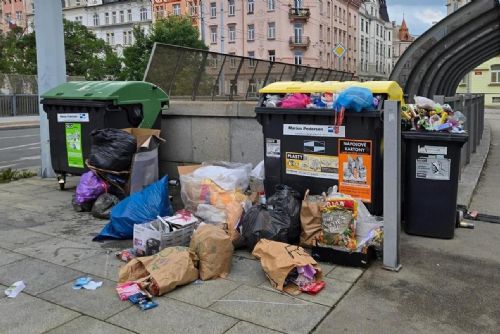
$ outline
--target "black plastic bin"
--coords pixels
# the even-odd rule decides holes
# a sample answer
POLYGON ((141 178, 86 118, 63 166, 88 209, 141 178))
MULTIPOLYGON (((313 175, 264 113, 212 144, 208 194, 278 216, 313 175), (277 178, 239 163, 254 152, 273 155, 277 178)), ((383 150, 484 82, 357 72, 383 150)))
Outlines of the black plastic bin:
POLYGON ((423 132, 407 131, 402 133, 405 146, 405 169, 405 187, 404 212, 405 230, 407 234, 447 239, 453 238, 456 224, 457 202, 458 182, 460 169, 461 149, 468 139, 468 134, 456 134, 432 132, 423 132))
POLYGON ((334 133, 334 110, 303 109, 289 109, 257 107, 255 111, 259 122, 263 126, 264 141, 265 183, 266 197, 274 195, 276 185, 285 184, 297 190, 303 195, 308 188, 312 194, 320 194, 333 185, 339 185, 339 191, 362 199, 370 212, 375 215, 381 215, 383 208, 383 164, 382 147, 383 129, 382 112, 378 110, 359 112, 346 112, 343 124, 338 134, 334 133))

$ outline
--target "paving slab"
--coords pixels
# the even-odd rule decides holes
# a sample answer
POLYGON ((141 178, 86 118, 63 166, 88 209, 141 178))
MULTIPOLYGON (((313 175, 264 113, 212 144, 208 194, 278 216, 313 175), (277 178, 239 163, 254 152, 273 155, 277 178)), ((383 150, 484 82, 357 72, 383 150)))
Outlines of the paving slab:
POLYGON ((108 319, 107 322, 123 327, 142 334, 162 334, 166 333, 173 334, 204 334, 208 333, 213 334, 223 333, 233 326, 237 321, 236 319, 214 312, 165 297, 155 298, 159 306, 146 312, 142 311, 137 307, 132 307, 108 319))
POLYGON ((20 293, 16 298, 4 298, 0 299, 0 331, 4 334, 40 334, 67 322, 79 316, 77 312, 72 311, 59 306, 28 295, 24 293, 20 293))
POLYGON ((93 277, 93 281, 102 281, 103 285, 99 288, 95 290, 74 290, 72 287, 74 283, 73 281, 38 295, 38 297, 73 310, 98 319, 103 320, 131 306, 129 302, 120 300, 115 290, 116 282, 93 277))
POLYGON ((26 285, 25 291, 30 294, 35 295, 53 288, 73 280, 77 277, 81 276, 83 273, 78 271, 42 261, 29 258, 28 258, 11 263, 1 267, 0 272, 0 283, 9 286, 16 281, 23 280, 26 285))
POLYGON ((232 291, 237 288, 240 284, 229 280, 219 278, 205 281, 198 281, 177 289, 167 294, 168 297, 174 299, 193 305, 206 308, 232 291))
POLYGON ((236 256, 233 256, 231 271, 227 278, 228 279, 235 282, 245 283, 245 284, 253 286, 258 286, 268 280, 263 270, 259 261, 249 259, 236 256))
POLYGON ((9 250, 13 250, 22 247, 24 247, 35 244, 39 242, 45 241, 51 238, 51 236, 44 234, 20 228, 12 228, 14 229, 3 230, 0 234, 0 243, 1 247, 9 250))
POLYGON ((244 249, 238 249, 240 250, 235 250, 234 253, 235 256, 246 258, 252 260, 259 260, 256 257, 251 254, 252 253, 244 249))
POLYGON ((341 266, 337 266, 327 275, 326 276, 330 278, 333 278, 337 280, 342 281, 353 283, 354 282, 363 274, 363 269, 341 266))
POLYGON ((5 249, 0 248, 0 266, 1 266, 26 258, 26 256, 16 253, 9 251, 5 249))
POLYGON ((88 247, 90 246, 59 238, 51 238, 51 239, 33 244, 29 246, 15 249, 16 252, 53 263, 66 266, 82 260, 89 257, 100 253, 104 253, 104 251, 99 249, 88 247))
MULTIPOLYGON (((315 295, 310 295, 306 293, 302 293, 294 297, 299 299, 326 306, 331 307, 338 303, 340 300, 349 290, 352 287, 353 283, 346 282, 333 279, 327 277, 323 277, 323 281, 325 281, 325 287, 322 291, 315 295)), ((276 292, 277 293, 281 293, 272 287, 269 282, 266 282, 259 286, 259 287, 267 290, 276 292)))
POLYGON ((0 284, 0 299, 2 298, 6 298, 6 296, 4 292, 6 288, 7 290, 7 286, 0 284))
POLYGON ((85 316, 81 316, 61 326, 46 333, 47 334, 66 334, 70 333, 74 334, 81 333, 104 334, 130 334, 134 333, 124 329, 107 323, 96 319, 85 316))
POLYGON ((283 294, 277 293, 263 289, 242 285, 224 298, 228 302, 218 301, 209 308, 218 312, 268 328, 288 333, 309 333, 315 326, 328 312, 330 308, 317 304, 308 302, 283 294))
POLYGON ((330 263, 324 262, 318 262, 319 265, 322 271, 323 276, 327 276, 333 269, 337 267, 337 266, 330 263))
POLYGON ((263 327, 244 321, 240 321, 228 331, 227 330, 226 334, 277 334, 281 332, 279 332, 263 327))
POLYGON ((117 259, 113 252, 109 251, 108 253, 95 255, 75 263, 67 267, 77 270, 93 275, 108 279, 117 283, 118 279, 118 274, 120 269, 125 263, 117 259))

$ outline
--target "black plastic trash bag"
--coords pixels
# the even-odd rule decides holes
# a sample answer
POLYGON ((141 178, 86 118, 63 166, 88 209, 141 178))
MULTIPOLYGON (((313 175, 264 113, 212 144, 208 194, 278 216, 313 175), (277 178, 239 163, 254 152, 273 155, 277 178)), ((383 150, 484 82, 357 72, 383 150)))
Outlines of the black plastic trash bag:
POLYGON ((132 159, 137 149, 137 142, 134 136, 122 130, 109 128, 91 131, 92 142, 90 155, 88 161, 91 166, 104 170, 117 171, 125 171, 129 169, 131 164, 132 159))
POLYGON ((290 218, 290 226, 288 230, 288 238, 286 242, 292 244, 297 244, 299 241, 301 229, 300 219, 301 199, 301 195, 294 189, 285 185, 277 185, 275 189, 277 191, 267 201, 268 208, 286 213, 290 218))
POLYGON ((94 203, 92 207, 92 215, 96 218, 105 219, 109 219, 111 210, 120 201, 118 197, 109 193, 104 193, 99 196, 94 203))
POLYGON ((290 225, 290 218, 287 213, 277 210, 270 210, 263 205, 257 205, 250 208, 244 215, 242 219, 242 235, 248 250, 252 251, 255 246, 260 239, 267 239, 287 243, 290 225))

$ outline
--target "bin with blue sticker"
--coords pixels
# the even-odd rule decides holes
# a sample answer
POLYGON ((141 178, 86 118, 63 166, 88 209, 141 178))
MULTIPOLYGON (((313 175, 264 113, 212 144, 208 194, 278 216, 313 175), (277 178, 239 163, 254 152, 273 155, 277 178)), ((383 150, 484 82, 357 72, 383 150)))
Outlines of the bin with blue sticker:
POLYGON ((396 82, 276 82, 261 89, 259 105, 255 110, 257 118, 263 129, 264 140, 265 190, 267 197, 273 196, 276 185, 285 184, 295 189, 304 195, 307 189, 312 194, 320 194, 327 191, 329 187, 336 185, 339 192, 361 199, 372 214, 381 216, 383 208, 383 104, 385 100, 396 100, 403 101, 403 91, 396 82), (341 93, 350 88, 370 90, 370 97, 378 100, 368 107, 360 110, 348 109, 334 111, 334 99, 340 99, 341 93))
POLYGON ((47 115, 49 123, 50 149, 52 166, 58 177, 60 188, 64 189, 67 174, 80 175, 89 170, 84 163, 90 153, 91 143, 91 138, 90 134, 93 130, 107 128, 115 128, 119 129, 130 128, 161 129, 161 110, 170 102, 166 93, 155 85, 146 82, 92 81, 75 82, 77 81, 62 84, 50 90, 41 96, 41 103, 47 115))

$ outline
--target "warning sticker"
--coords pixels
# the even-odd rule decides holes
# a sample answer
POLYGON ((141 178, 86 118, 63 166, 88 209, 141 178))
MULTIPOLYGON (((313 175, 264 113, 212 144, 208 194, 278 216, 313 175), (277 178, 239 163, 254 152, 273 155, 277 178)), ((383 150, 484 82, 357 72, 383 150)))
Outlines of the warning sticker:
POLYGON ((322 155, 287 152, 286 155, 286 174, 328 179, 338 180, 338 157, 334 156, 326 156, 322 155))
POLYGON ((416 160, 416 178, 422 179, 437 180, 450 180, 450 174, 451 160, 445 158, 434 156, 429 156, 427 157, 421 157, 416 160))
POLYGON ((280 158, 281 156, 280 140, 278 139, 266 138, 266 157, 275 158, 280 158))
POLYGON ((372 141, 340 139, 339 142, 339 192, 350 195, 355 198, 359 198, 365 202, 371 203, 372 177, 372 141))

